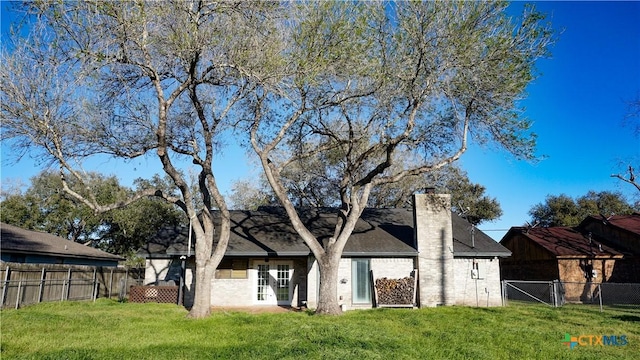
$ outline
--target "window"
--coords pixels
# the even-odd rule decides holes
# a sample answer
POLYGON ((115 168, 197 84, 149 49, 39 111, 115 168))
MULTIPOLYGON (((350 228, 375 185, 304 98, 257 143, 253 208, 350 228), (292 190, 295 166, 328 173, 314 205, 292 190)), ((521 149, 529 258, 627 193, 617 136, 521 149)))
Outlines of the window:
POLYGON ((215 278, 218 279, 247 279, 248 270, 248 259, 234 259, 224 258, 221 262, 217 268, 215 278))
POLYGON ((352 303, 371 303, 371 288, 370 265, 370 259, 364 259, 354 258, 352 261, 352 303))
POLYGON ((290 266, 287 264, 277 264, 277 284, 276 297, 278 301, 283 301, 289 300, 290 276, 290 266))
POLYGON ((270 284, 269 265, 267 264, 259 264, 257 274, 258 275, 257 280, 257 301, 266 301, 269 295, 269 282, 270 284))

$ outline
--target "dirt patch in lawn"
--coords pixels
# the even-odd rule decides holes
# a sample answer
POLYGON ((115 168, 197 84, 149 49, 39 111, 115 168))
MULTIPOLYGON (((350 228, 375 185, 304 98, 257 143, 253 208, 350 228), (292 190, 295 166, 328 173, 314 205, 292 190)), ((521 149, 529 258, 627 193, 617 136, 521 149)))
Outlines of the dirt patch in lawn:
POLYGON ((257 314, 262 313, 277 313, 294 312, 305 311, 305 309, 298 308, 294 307, 278 306, 246 306, 242 307, 222 306, 216 306, 211 308, 211 312, 241 312, 257 314))

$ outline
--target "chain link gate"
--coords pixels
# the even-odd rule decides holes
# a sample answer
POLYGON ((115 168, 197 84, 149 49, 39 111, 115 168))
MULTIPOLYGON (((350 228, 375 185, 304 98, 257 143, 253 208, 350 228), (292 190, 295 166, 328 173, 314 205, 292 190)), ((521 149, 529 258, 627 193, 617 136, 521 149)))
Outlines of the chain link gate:
POLYGON ((533 301, 542 303, 554 307, 561 307, 565 302, 564 291, 564 287, 562 283, 556 280, 552 281, 529 281, 503 280, 503 284, 502 288, 503 294, 503 305, 507 305, 508 300, 525 301, 533 301))
POLYGON ((599 305, 601 312, 604 305, 617 306, 640 305, 640 283, 607 283, 585 282, 561 282, 557 280, 551 281, 536 281, 502 280, 503 303, 506 307, 509 300, 525 302, 539 302, 554 307, 560 307, 567 303, 589 305, 599 305))

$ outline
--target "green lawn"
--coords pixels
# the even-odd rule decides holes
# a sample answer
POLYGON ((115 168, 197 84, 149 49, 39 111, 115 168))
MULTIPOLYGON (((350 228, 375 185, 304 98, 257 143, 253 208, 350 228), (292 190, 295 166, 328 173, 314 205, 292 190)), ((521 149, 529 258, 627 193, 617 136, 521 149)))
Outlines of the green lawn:
POLYGON ((18 310, 1 310, 1 359, 348 359, 611 359, 638 358, 640 353, 640 308, 607 308, 601 313, 598 308, 587 306, 567 306, 555 309, 541 305, 517 305, 501 308, 442 307, 416 310, 406 309, 381 309, 349 312, 339 317, 318 316, 303 312, 280 313, 276 314, 216 313, 204 320, 186 319, 186 310, 175 305, 121 303, 103 299, 96 302, 73 302, 40 304, 18 310), (566 332, 573 336, 588 335, 626 336, 627 345, 622 346, 577 346, 570 350, 562 343, 566 332))

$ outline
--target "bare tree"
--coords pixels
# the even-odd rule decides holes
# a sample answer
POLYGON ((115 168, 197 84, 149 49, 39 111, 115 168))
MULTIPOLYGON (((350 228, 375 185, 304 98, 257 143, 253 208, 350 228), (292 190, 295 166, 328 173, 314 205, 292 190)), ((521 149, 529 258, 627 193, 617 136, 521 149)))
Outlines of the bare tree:
POLYGON ((546 55, 552 39, 547 25, 542 24, 543 16, 528 8, 519 22, 513 23, 505 13, 505 4, 489 2, 402 2, 388 5, 381 3, 305 3, 292 6, 294 28, 291 32, 284 62, 287 70, 276 85, 264 82, 248 101, 251 142, 275 195, 283 205, 295 229, 312 251, 320 268, 319 313, 336 314, 340 312, 337 296, 338 264, 345 245, 374 188, 438 169, 455 161, 466 151, 470 136, 482 143, 492 142, 523 159, 534 159, 535 135, 530 133, 528 120, 521 118, 516 101, 522 98, 526 86, 535 76, 534 61, 546 55), (319 157, 324 162, 323 177, 337 179, 339 204, 333 236, 323 243, 305 226, 287 192, 283 175, 289 167, 298 166, 310 157, 319 157), (407 151, 421 161, 410 161, 411 167, 393 167, 407 151))
POLYGON ((2 52, 2 139, 11 139, 16 149, 41 151, 42 159, 60 166, 65 191, 99 213, 153 194, 179 206, 192 222, 196 241, 196 298, 190 316, 199 317, 208 315, 213 272, 224 254, 229 234, 229 211, 216 183, 213 164, 226 129, 244 130, 274 193, 286 210, 294 227, 312 251, 319 264, 321 280, 319 313, 339 313, 336 288, 338 263, 344 247, 374 188, 438 169, 457 160, 466 150, 469 139, 496 144, 520 158, 534 159, 535 137, 516 105, 534 75, 534 60, 546 55, 552 36, 538 13, 527 10, 517 23, 505 15, 505 4, 489 2, 359 3, 324 2, 292 3, 180 1, 82 2, 41 1, 29 4, 42 26, 37 34, 11 52, 2 52), (69 175, 82 184, 81 164, 97 154, 129 159, 154 155, 179 190, 176 195, 150 188, 116 204, 99 204, 87 186, 86 193, 75 192, 64 182, 69 175), (288 171, 299 172, 310 157, 326 165, 318 176, 337 185, 336 196, 339 200, 334 236, 322 244, 303 224, 285 188, 288 171), (197 168, 197 191, 193 191, 180 165, 187 161, 197 168), (219 241, 214 245, 214 205, 220 213, 219 241), (412 166, 394 166, 408 152, 420 161, 406 162, 412 166))
POLYGON ((623 181, 632 185, 639 191, 640 191, 640 183, 636 178, 635 171, 634 169, 630 164, 627 170, 628 175, 626 176, 622 174, 612 174, 611 177, 617 178, 623 181))
MULTIPOLYGON (((624 120, 623 124, 631 127, 635 136, 638 137, 640 134, 640 97, 638 97, 634 100, 629 102, 628 107, 628 112, 624 120)), ((640 182, 636 179, 636 175, 635 170, 630 164, 626 170, 627 176, 621 173, 613 174, 610 176, 619 179, 626 183, 633 185, 640 192, 640 182)))
POLYGON ((210 309, 211 279, 226 250, 229 234, 229 211, 216 182, 213 163, 221 144, 220 139, 238 101, 249 93, 257 64, 266 65, 265 58, 278 49, 277 38, 271 37, 269 10, 273 4, 190 1, 149 2, 145 1, 113 2, 94 1, 76 2, 43 1, 26 4, 34 17, 32 36, 2 53, 2 140, 11 140, 16 153, 37 152, 46 163, 59 165, 64 190, 97 213, 124 206, 150 195, 160 197, 182 209, 191 222, 196 242, 196 284, 194 304, 189 315, 194 318, 208 316, 210 309), (129 159, 145 156, 155 156, 178 190, 176 194, 148 187, 117 203, 100 204, 85 179, 82 167, 86 160, 98 155, 129 159), (185 161, 197 169, 197 186, 195 192, 188 178, 183 175, 185 161), (68 176, 85 185, 85 192, 76 192, 67 185, 68 176), (219 210, 220 226, 214 230, 214 206, 219 210), (214 244, 214 232, 218 241, 214 244))

